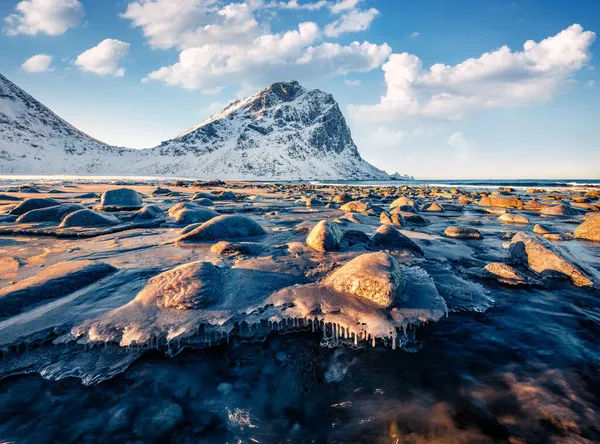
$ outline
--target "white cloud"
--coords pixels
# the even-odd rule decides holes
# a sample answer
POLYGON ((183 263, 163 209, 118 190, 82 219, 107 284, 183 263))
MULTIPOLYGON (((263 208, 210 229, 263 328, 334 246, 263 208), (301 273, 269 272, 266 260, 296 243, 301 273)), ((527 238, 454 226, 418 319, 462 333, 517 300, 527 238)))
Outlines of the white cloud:
POLYGON ((343 82, 347 85, 350 86, 360 86, 362 82, 360 81, 362 80, 353 80, 347 79, 343 82))
POLYGON ((325 0, 321 0, 313 3, 312 2, 306 3, 298 3, 298 0, 289 0, 287 1, 282 1, 269 4, 268 7, 272 7, 284 9, 301 10, 315 11, 327 7, 331 4, 325 0))
POLYGON ((22 64, 22 67, 25 71, 33 73, 52 71, 53 69, 51 66, 53 60, 52 56, 45 54, 39 54, 33 56, 27 60, 22 64))
POLYGON ((20 34, 35 35, 39 33, 43 33, 54 36, 62 34, 69 29, 77 26, 80 24, 84 14, 83 6, 79 0, 24 0, 16 4, 15 10, 17 11, 4 19, 8 26, 5 30, 8 35, 16 35, 20 34))
POLYGON ((419 36, 421 34, 418 32, 412 32, 410 35, 411 38, 415 38, 419 36))
POLYGON ((570 81, 575 73, 583 68, 590 59, 590 47, 596 35, 576 24, 538 43, 531 40, 525 42, 522 52, 513 52, 506 46, 475 59, 470 59, 453 66, 437 64, 423 70, 422 62, 417 56, 406 53, 392 55, 383 68, 387 89, 386 95, 374 106, 350 106, 353 117, 377 121, 387 121, 420 116, 450 119, 459 119, 466 113, 479 109, 517 107, 545 101, 551 98, 570 81))
POLYGON ((181 52, 177 63, 163 67, 149 74, 146 79, 163 81, 171 85, 179 85, 188 89, 200 89, 205 90, 230 84, 253 83, 259 84, 282 78, 300 78, 304 75, 314 78, 341 75, 357 71, 370 71, 382 65, 390 55, 391 49, 387 44, 377 45, 366 42, 362 43, 354 42, 346 46, 326 42, 316 46, 310 46, 319 36, 318 27, 313 23, 301 23, 297 30, 289 31, 282 34, 272 34, 262 35, 243 44, 228 44, 224 45, 212 44, 187 49, 181 52))
POLYGON ((252 9, 247 3, 232 3, 219 8, 219 0, 138 0, 130 2, 122 17, 130 20, 133 27, 140 27, 152 48, 159 49, 168 49, 176 47, 183 50, 192 47, 210 44, 217 44, 230 43, 250 39, 259 35, 261 30, 259 25, 252 13, 252 9))
POLYGON ((378 10, 374 8, 365 11, 357 10, 352 10, 344 14, 337 20, 325 26, 324 32, 327 37, 337 37, 343 33, 356 32, 367 30, 376 16, 380 14, 378 10))
POLYGON ((188 89, 200 89, 207 93, 236 83, 243 91, 251 85, 256 86, 280 79, 308 77, 313 78, 344 75, 350 72, 364 72, 380 67, 391 54, 391 48, 386 44, 379 45, 355 42, 345 46, 322 41, 323 33, 314 22, 300 23, 297 28, 272 34, 267 23, 259 23, 255 15, 262 17, 259 12, 268 9, 299 9, 314 10, 327 8, 335 14, 342 14, 334 27, 327 28, 335 34, 364 29, 378 12, 374 9, 364 12, 353 10, 360 2, 356 0, 302 2, 294 0, 269 1, 263 0, 252 0, 242 3, 225 4, 223 0, 135 0, 129 3, 122 17, 131 20, 132 26, 141 28, 149 43, 155 49, 180 48, 178 62, 149 73, 142 81, 159 80, 171 85, 178 85, 188 89))
POLYGON ((361 0, 341 0, 336 3, 331 5, 330 8, 332 13, 340 13, 349 10, 353 10, 358 5, 361 0))
POLYGON ((119 67, 119 62, 129 53, 130 44, 118 40, 110 39, 105 39, 96 46, 87 50, 78 56, 75 62, 82 71, 91 72, 101 75, 111 75, 119 77, 123 76, 125 72, 125 68, 119 67))
POLYGON ((594 80, 588 80, 590 81, 586 82, 585 86, 589 88, 593 87, 594 85, 594 80))

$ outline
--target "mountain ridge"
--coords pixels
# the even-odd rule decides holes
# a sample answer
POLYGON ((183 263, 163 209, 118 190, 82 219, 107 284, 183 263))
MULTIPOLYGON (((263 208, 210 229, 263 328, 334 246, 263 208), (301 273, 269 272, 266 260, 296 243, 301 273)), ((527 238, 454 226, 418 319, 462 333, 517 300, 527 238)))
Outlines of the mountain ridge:
POLYGON ((109 175, 152 175, 245 180, 306 180, 315 179, 344 180, 388 180, 389 176, 364 160, 360 155, 342 113, 332 95, 317 89, 308 90, 295 81, 277 82, 253 95, 233 102, 201 123, 154 147, 140 150, 109 145, 90 136, 70 124, 16 85, 0 74, 0 174, 86 174, 109 175))

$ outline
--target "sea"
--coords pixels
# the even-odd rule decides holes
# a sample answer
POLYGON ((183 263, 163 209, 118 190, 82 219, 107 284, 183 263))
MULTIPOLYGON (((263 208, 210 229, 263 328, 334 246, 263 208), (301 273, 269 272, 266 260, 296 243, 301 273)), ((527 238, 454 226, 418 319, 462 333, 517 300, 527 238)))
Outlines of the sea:
MULTIPOLYGON (((340 185, 383 186, 420 186, 451 187, 481 189, 494 189, 502 187, 509 187, 518 190, 531 188, 556 189, 600 188, 600 177, 593 179, 421 179, 406 181, 401 180, 379 181, 327 180, 323 181, 315 180, 297 180, 249 181, 260 183, 302 183, 340 185)), ((92 183, 110 182, 127 184, 142 183, 165 183, 177 180, 192 181, 199 180, 199 178, 191 178, 172 176, 99 176, 91 175, 87 176, 77 175, 0 175, 0 186, 33 183, 52 183, 69 182, 92 183)), ((210 180, 210 178, 204 178, 201 180, 210 180)))

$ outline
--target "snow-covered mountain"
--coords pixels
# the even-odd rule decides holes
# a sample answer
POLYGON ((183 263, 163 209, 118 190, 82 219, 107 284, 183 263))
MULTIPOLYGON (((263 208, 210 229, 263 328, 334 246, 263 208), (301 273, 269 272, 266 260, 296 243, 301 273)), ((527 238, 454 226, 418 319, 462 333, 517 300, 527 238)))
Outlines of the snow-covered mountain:
POLYGON ((154 148, 140 150, 109 146, 76 129, 0 74, 0 174, 66 174, 174 176, 196 178, 287 180, 327 179, 386 180, 389 176, 362 159, 351 137, 351 133, 337 104, 331 95, 319 90, 307 90, 295 81, 277 83, 245 99, 236 101, 197 126, 154 148))

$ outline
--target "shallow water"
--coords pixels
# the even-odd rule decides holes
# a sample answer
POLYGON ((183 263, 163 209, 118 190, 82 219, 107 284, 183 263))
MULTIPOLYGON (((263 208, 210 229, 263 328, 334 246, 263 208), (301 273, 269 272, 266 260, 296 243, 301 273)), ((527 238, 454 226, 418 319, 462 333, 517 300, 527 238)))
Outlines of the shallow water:
POLYGON ((291 335, 272 334, 262 343, 235 342, 206 350, 186 350, 171 359, 153 351, 133 364, 127 371, 98 385, 85 386, 76 378, 47 382, 38 375, 19 375, 0 381, 0 435, 4 440, 20 442, 93 441, 161 438, 176 442, 425 442, 502 442, 514 437, 529 442, 592 442, 600 440, 600 301, 588 292, 566 286, 550 292, 542 290, 491 288, 497 304, 484 313, 460 312, 418 331, 414 352, 380 347, 359 349, 320 347, 320 337, 309 332, 291 335), (170 405, 182 408, 172 424, 167 419, 170 405))

